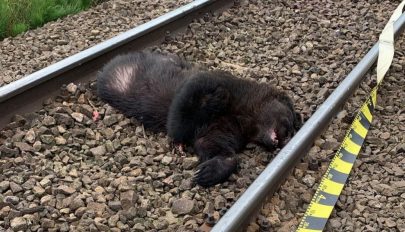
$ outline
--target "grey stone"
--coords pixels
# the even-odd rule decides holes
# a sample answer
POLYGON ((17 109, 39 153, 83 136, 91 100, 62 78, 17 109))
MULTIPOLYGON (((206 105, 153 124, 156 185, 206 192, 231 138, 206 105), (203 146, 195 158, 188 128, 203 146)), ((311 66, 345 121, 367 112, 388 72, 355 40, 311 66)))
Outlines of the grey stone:
POLYGON ((120 215, 116 214, 112 216, 108 219, 108 225, 111 227, 115 227, 116 225, 119 220, 119 216, 120 215))
POLYGON ((107 206, 103 203, 92 202, 88 203, 87 207, 89 210, 93 210, 96 214, 98 216, 102 216, 102 215, 104 212, 107 206))
POLYGON ((74 193, 75 192, 77 191, 73 188, 65 185, 61 185, 63 186, 60 186, 56 189, 57 193, 61 193, 66 195, 70 195, 74 193))
POLYGON ((57 123, 63 125, 67 125, 65 126, 72 127, 74 125, 74 121, 68 114, 62 113, 56 113, 54 114, 54 118, 55 118, 57 123))
POLYGON ((198 158, 196 157, 188 157, 184 159, 182 165, 184 169, 189 170, 190 170, 196 167, 198 163, 198 158))
POLYGON ((214 205, 213 203, 208 201, 205 206, 203 210, 203 213, 209 214, 208 213, 212 214, 214 211, 215 210, 214 205))
POLYGON ((330 218, 330 223, 329 221, 331 227, 335 229, 341 229, 342 224, 341 223, 339 219, 332 218, 331 220, 330 218))
POLYGON ((174 201, 171 208, 171 211, 175 214, 183 215, 192 213, 194 209, 195 201, 183 198, 182 198, 174 201))
POLYGON ((14 157, 18 155, 20 153, 18 149, 17 148, 13 149, 7 147, 3 145, 4 146, 0 146, 0 151, 3 157, 14 157))
POLYGON ((13 193, 17 193, 23 191, 23 188, 19 185, 13 182, 10 182, 10 188, 13 193))
POLYGON ((138 197, 135 192, 136 191, 130 190, 123 192, 120 193, 120 201, 123 209, 126 210, 135 205, 138 198, 138 197))
POLYGON ((67 85, 66 88, 66 89, 69 93, 74 94, 77 90, 77 85, 73 84, 75 83, 71 83, 67 85))
POLYGON ((74 112, 71 114, 72 118, 73 118, 78 122, 82 122, 84 118, 84 115, 82 113, 74 112))
POLYGON ((18 198, 20 197, 14 196, 5 196, 3 201, 7 203, 10 203, 14 205, 18 204, 20 199, 18 198))
POLYGON ((10 182, 6 180, 2 181, 0 183, 0 193, 2 193, 9 189, 10 185, 10 182))
POLYGON ((121 202, 119 201, 109 201, 108 205, 111 209, 115 211, 119 211, 122 207, 121 202))
POLYGON ((55 137, 53 135, 49 135, 45 134, 46 135, 40 135, 40 138, 43 143, 47 144, 51 144, 55 142, 55 137))
POLYGON ((133 206, 128 209, 121 212, 121 216, 123 216, 127 219, 125 220, 132 220, 137 217, 135 216, 140 216, 145 217, 147 213, 143 214, 142 209, 145 207, 139 207, 133 206))
POLYGON ((92 118, 93 114, 93 108, 89 105, 85 104, 81 104, 79 107, 79 111, 83 114, 90 118, 92 118))
POLYGON ((0 211, 0 219, 4 219, 4 218, 8 217, 10 210, 11 212, 11 207, 9 206, 5 206, 1 208, 0 211))
POLYGON ((396 222, 393 220, 389 218, 387 218, 386 220, 385 218, 385 223, 388 228, 392 228, 397 226, 396 222))
POLYGON ((141 223, 137 223, 132 227, 134 228, 132 228, 134 232, 142 232, 146 231, 146 229, 141 223))
POLYGON ((106 149, 104 145, 101 145, 94 148, 91 148, 90 151, 91 152, 93 156, 102 156, 106 154, 106 149))
POLYGON ((33 149, 38 152, 39 151, 41 150, 42 146, 42 145, 41 141, 35 141, 33 145, 33 149))
POLYGON ((54 227, 55 226, 55 222, 53 220, 46 218, 42 218, 41 221, 41 227, 45 229, 49 229, 54 227))
POLYGON ((105 129, 101 131, 104 135, 106 138, 107 139, 111 140, 112 138, 113 140, 114 134, 114 130, 108 127, 108 128, 105 129))
POLYGON ((51 185, 52 184, 50 180, 47 178, 42 179, 40 182, 39 182, 42 187, 46 188, 46 187, 51 185))
POLYGON ((224 208, 226 204, 226 200, 223 196, 219 195, 215 197, 214 204, 215 209, 219 210, 223 208, 223 206, 224 208))
POLYGON ((22 187, 27 190, 29 190, 33 189, 34 185, 35 187, 36 181, 33 179, 28 179, 24 184, 23 182, 22 187))
POLYGON ((85 205, 84 201, 79 197, 75 197, 69 207, 70 207, 70 209, 74 211, 75 210, 81 207, 84 207, 85 205))
POLYGON ((45 116, 42 122, 44 125, 49 126, 55 125, 56 121, 52 116, 45 116))
POLYGON ((41 205, 49 205, 50 203, 55 201, 55 200, 54 196, 50 195, 47 195, 43 196, 40 200, 41 205))
POLYGON ((168 165, 172 162, 173 158, 169 156, 164 156, 161 161, 162 164, 167 165, 168 165))
POLYGON ((75 216, 79 217, 80 218, 82 217, 84 213, 88 210, 87 207, 82 207, 78 208, 75 212, 75 216))
POLYGON ((15 231, 26 231, 24 230, 28 229, 28 223, 25 218, 21 217, 15 217, 15 218, 11 220, 10 224, 11 228, 15 231))
POLYGON ((155 229, 159 230, 163 230, 167 228, 168 228, 169 224, 167 220, 163 219, 157 219, 159 220, 155 220, 154 219, 153 224, 155 228, 155 229))
POLYGON ((310 175, 307 175, 303 177, 302 180, 308 187, 312 187, 315 183, 315 178, 310 175))
POLYGON ((191 189, 193 185, 193 183, 192 179, 186 179, 182 180, 180 185, 179 188, 179 189, 184 190, 191 189))
POLYGON ((103 224, 103 223, 105 220, 103 217, 102 220, 97 220, 98 218, 95 219, 95 224, 98 230, 101 231, 109 231, 109 227, 108 226, 103 224))
POLYGON ((34 150, 34 148, 30 145, 24 142, 16 142, 15 141, 14 146, 20 149, 20 151, 28 151, 33 152, 34 150))
POLYGON ((31 129, 27 131, 25 135, 24 140, 31 144, 35 142, 36 136, 35 131, 32 129, 31 129))
POLYGON ((103 123, 107 126, 111 126, 117 123, 118 122, 118 118, 117 115, 108 115, 110 116, 105 116, 103 120, 103 123))
POLYGON ((56 138, 55 136, 55 141, 57 145, 65 145, 67 142, 65 138, 61 136, 57 136, 56 138))
POLYGON ((99 35, 100 33, 100 31, 95 29, 94 29, 89 32, 93 35, 99 35))

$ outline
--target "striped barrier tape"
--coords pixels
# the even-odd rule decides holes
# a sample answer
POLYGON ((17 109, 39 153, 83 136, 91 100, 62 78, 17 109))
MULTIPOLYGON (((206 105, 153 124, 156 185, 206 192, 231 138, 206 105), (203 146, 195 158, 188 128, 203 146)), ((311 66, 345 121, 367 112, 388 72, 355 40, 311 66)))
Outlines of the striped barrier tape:
POLYGON ((377 64, 377 84, 372 90, 369 96, 362 105, 334 157, 322 179, 296 231, 299 232, 318 232, 323 230, 347 180, 351 170, 358 155, 365 139, 372 121, 373 112, 376 105, 377 93, 378 88, 390 66, 392 62, 394 54, 394 22, 401 16, 403 8, 405 4, 405 0, 401 3, 394 12, 379 38, 379 52, 377 64))

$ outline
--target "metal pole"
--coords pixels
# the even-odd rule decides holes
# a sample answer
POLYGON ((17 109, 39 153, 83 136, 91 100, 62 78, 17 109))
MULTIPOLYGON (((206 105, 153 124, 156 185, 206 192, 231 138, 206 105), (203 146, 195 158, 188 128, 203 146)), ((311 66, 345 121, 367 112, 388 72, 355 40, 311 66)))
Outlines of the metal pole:
MULTIPOLYGON (((308 150, 315 140, 329 123, 331 119, 335 116, 340 108, 345 102, 354 92, 362 80, 364 75, 370 68, 376 60, 378 56, 378 42, 371 49, 335 90, 325 101, 313 115, 283 149, 279 153, 273 160, 220 220, 211 231, 213 232, 226 231, 232 232, 241 230, 246 227, 249 220, 260 208, 262 203, 275 192, 288 173, 308 150)), ((395 36, 399 35, 405 25, 405 14, 402 14, 400 18, 394 23, 395 36)))

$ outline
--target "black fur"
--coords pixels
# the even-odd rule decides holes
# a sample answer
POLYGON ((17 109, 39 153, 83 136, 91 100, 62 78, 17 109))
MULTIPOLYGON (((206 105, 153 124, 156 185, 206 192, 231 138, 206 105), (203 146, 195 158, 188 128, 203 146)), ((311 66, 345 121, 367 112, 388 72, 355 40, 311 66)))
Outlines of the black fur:
POLYGON ((247 143, 252 142, 262 145, 270 150, 284 145, 301 126, 301 117, 294 109, 292 101, 285 93, 267 84, 258 84, 257 82, 239 79, 224 71, 209 71, 197 68, 173 55, 163 55, 147 52, 138 52, 133 54, 116 58, 106 66, 98 77, 98 92, 102 100, 121 111, 126 115, 137 119, 152 131, 167 131, 168 135, 176 143, 184 144, 192 146, 199 157, 201 162, 195 177, 195 181, 202 186, 208 187, 225 181, 236 170, 237 162, 235 154, 241 151, 247 143), (128 67, 137 67, 130 72, 120 73, 116 71, 128 67), (129 83, 128 88, 124 88, 120 84, 121 78, 125 79, 124 83, 129 83), (123 74, 131 74, 127 80, 123 74))
POLYGON ((231 95, 227 87, 227 80, 231 77, 229 73, 214 71, 201 71, 194 74, 177 93, 171 105, 167 122, 167 128, 169 137, 171 137, 175 143, 182 143, 189 144, 193 142, 197 130, 203 126, 208 124, 214 119, 228 112, 232 100, 230 99, 231 95))
POLYGON ((207 187, 226 181, 231 174, 236 171, 237 163, 235 154, 244 148, 248 141, 246 135, 244 135, 242 126, 236 118, 232 117, 222 116, 213 121, 209 124, 199 129, 197 133, 196 139, 194 142, 194 150, 198 155, 201 163, 195 176, 195 181, 202 186, 207 187))
POLYGON ((170 105, 178 87, 192 71, 192 66, 174 55, 162 55, 157 53, 147 52, 137 52, 126 55, 118 56, 109 62, 98 75, 97 80, 97 84, 98 94, 103 101, 123 112, 126 116, 136 118, 139 122, 143 123, 146 128, 155 132, 165 132, 167 117, 170 105))
POLYGON ((186 82, 175 97, 170 108, 168 119, 168 134, 178 143, 192 144, 201 161, 198 172, 195 177, 196 182, 205 187, 220 183, 227 179, 236 169, 237 163, 235 154, 241 151, 249 141, 262 145, 270 150, 285 145, 301 125, 301 116, 294 109, 292 101, 285 93, 267 84, 259 84, 255 82, 236 78, 230 74, 222 71, 199 72, 195 77, 186 82))
POLYGON ((237 78, 226 72, 220 71, 209 71, 196 74, 194 78, 184 83, 184 85, 175 96, 169 111, 168 122, 168 133, 177 143, 189 143, 195 140, 198 135, 198 128, 208 125, 218 117, 235 118, 241 127, 241 133, 245 136, 247 141, 261 144, 265 146, 269 149, 273 149, 275 146, 284 144, 290 139, 293 134, 301 125, 301 117, 294 109, 291 99, 285 93, 265 83, 259 84, 255 82, 237 78), (271 137, 273 131, 277 137, 275 139, 271 137))

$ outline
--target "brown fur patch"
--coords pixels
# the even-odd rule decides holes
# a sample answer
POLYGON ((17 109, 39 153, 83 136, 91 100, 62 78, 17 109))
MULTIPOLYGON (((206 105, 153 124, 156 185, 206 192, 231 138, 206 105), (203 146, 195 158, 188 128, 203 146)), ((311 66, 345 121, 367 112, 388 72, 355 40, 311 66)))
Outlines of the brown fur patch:
POLYGON ((133 80, 132 79, 137 70, 137 66, 135 64, 131 66, 127 65, 121 66, 116 67, 115 72, 115 78, 111 81, 111 85, 121 93, 124 94, 128 93, 130 89, 130 85, 133 80))

